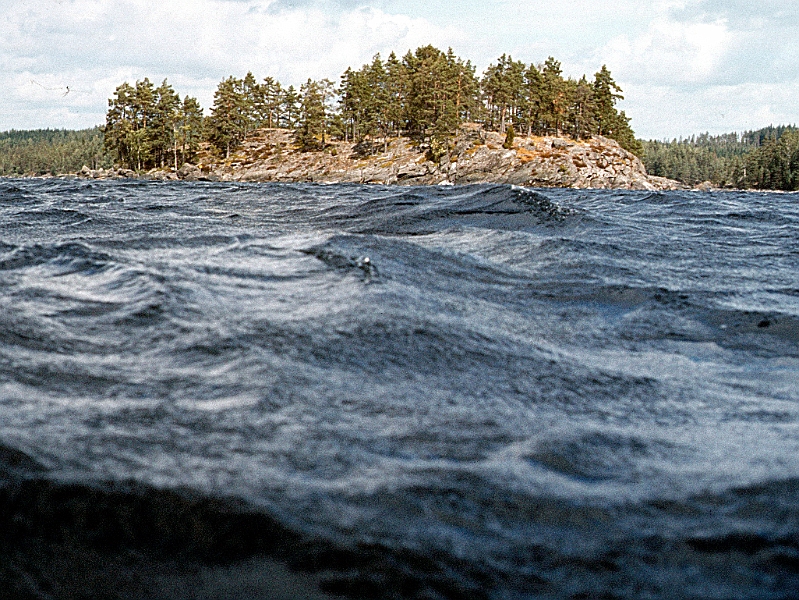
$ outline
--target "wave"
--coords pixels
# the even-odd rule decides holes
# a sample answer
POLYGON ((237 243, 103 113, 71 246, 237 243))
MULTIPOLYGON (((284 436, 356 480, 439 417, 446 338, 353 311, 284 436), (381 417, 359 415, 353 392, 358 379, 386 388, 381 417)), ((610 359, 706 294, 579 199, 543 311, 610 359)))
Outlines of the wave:
POLYGON ((463 598, 788 598, 799 587, 797 393, 799 322, 793 241, 799 228, 793 197, 769 195, 530 190, 505 186, 395 188, 351 185, 174 184, 22 181, 0 199, 0 575, 0 597, 29 598, 463 598))
POLYGON ((345 208, 338 207, 327 210, 322 217, 329 226, 336 226, 352 232, 388 235, 420 235, 438 232, 455 227, 476 227, 503 230, 520 230, 547 223, 562 221, 571 214, 540 193, 518 187, 497 185, 493 186, 469 186, 465 191, 443 192, 437 188, 424 188, 418 191, 406 191, 394 192, 345 208))
MULTIPOLYGON (((799 480, 787 479, 674 501, 656 501, 616 508, 512 492, 470 476, 446 478, 431 488, 412 488, 387 494, 388 503, 415 510, 417 522, 403 524, 407 538, 347 544, 283 522, 278 516, 233 498, 205 497, 189 490, 158 489, 130 481, 88 485, 50 480, 28 470, 28 475, 0 485, 0 575, 6 597, 181 598, 327 598, 332 597, 365 598, 525 598, 532 593, 544 597, 607 597, 630 599, 646 596, 682 599, 701 597, 791 598, 799 585, 799 480), (450 537, 443 545, 429 546, 415 536, 422 527, 436 527, 435 514, 455 519, 450 537), (507 539, 500 544, 485 536, 485 519, 507 539), (725 518, 707 522, 720 506, 728 507, 725 518), (645 527, 653 518, 664 525, 655 532, 645 527)), ((0 452, 0 464, 32 462, 22 454, 4 447, 0 452)), ((375 517, 388 523, 397 517, 381 513, 375 517)), ((639 443, 628 448, 639 453, 639 443)))

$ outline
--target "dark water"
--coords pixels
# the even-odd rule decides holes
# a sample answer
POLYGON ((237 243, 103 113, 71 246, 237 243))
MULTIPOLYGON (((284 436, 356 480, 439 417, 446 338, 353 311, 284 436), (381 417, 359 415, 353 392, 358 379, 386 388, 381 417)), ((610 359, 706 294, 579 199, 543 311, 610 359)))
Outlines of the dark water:
POLYGON ((0 180, 0 535, 7 551, 0 561, 0 583, 18 597, 184 597, 187 577, 195 587, 187 597, 290 597, 292 585, 263 574, 280 562, 320 594, 404 598, 799 598, 799 196, 788 194, 526 190, 501 186, 430 188, 292 185, 179 184, 0 180))

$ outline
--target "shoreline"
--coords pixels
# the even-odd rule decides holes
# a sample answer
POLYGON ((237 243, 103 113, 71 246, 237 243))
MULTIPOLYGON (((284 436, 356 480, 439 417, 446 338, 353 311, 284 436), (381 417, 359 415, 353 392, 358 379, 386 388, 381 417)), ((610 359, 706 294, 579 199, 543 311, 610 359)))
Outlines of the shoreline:
POLYGON ((433 161, 427 148, 408 138, 399 137, 371 142, 330 141, 319 151, 303 151, 295 144, 292 131, 284 129, 260 129, 253 132, 229 158, 219 158, 206 146, 198 154, 196 164, 185 163, 180 169, 164 168, 138 173, 129 169, 91 169, 85 166, 79 173, 54 176, 87 179, 115 179, 308 183, 350 183, 411 186, 420 185, 509 184, 532 188, 617 189, 656 191, 693 189, 676 181, 649 175, 640 159, 624 149, 614 140, 598 136, 583 140, 552 136, 517 136, 511 147, 506 149, 504 135, 482 129, 478 124, 464 124, 438 159, 433 161))

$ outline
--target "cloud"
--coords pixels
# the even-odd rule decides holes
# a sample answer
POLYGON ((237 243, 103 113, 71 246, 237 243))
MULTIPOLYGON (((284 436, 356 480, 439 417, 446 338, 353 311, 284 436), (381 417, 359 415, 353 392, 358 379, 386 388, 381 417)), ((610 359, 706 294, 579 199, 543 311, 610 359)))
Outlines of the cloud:
POLYGON ((761 0, 754 2, 747 0, 691 0, 693 1, 676 3, 670 7, 670 14, 674 19, 682 21, 710 21, 723 20, 731 25, 735 30, 757 30, 765 28, 782 27, 796 27, 799 23, 799 2, 795 0, 761 0))
POLYGON ((275 0, 269 4, 269 10, 273 12, 290 11, 312 7, 324 7, 334 9, 350 9, 368 6, 378 6, 383 3, 370 2, 363 0, 275 0))
POLYGON ((454 3, 419 0, 75 0, 0 0, 0 87, 0 129, 42 127, 80 127, 103 123, 108 99, 118 84, 148 77, 158 84, 166 76, 177 91, 197 97, 207 109, 211 104, 215 88, 222 78, 252 71, 257 77, 274 76, 284 83, 298 85, 308 77, 336 79, 348 66, 359 67, 376 53, 403 52, 428 43, 453 50, 482 69, 504 52, 526 62, 542 62, 549 54, 562 61, 566 75, 592 74, 606 63, 626 93, 622 107, 633 119, 633 126, 640 134, 661 137, 708 129, 715 132, 756 126, 751 120, 798 121, 794 94, 799 86, 799 0, 612 0, 570 0, 566 2, 533 2, 518 0, 464 0, 454 3))
POLYGON ((716 77, 731 50, 735 38, 722 21, 707 23, 682 23, 665 19, 658 19, 650 24, 646 31, 635 37, 619 36, 606 45, 600 53, 604 61, 613 65, 620 76, 630 83, 648 82, 652 84, 673 85, 695 85, 716 77))
POLYGON ((148 76, 157 83, 166 76, 178 92, 197 96, 205 107, 209 107, 218 81, 229 75, 243 76, 250 69, 257 77, 273 76, 287 84, 299 84, 307 78, 337 77, 349 66, 359 66, 378 52, 403 51, 431 42, 445 47, 464 38, 461 32, 452 26, 439 27, 425 20, 340 1, 351 9, 330 11, 323 3, 309 2, 303 9, 293 9, 287 3, 277 12, 272 1, 176 0, 167 3, 150 0, 41 0, 23 3, 0 2, 5 17, 0 24, 0 83, 7 92, 0 104, 0 128, 50 126, 90 126, 103 121, 108 98, 118 84, 148 76), (62 93, 69 85, 71 93, 62 93))
POLYGON ((637 135, 645 139, 671 139, 705 132, 716 133, 739 132, 758 129, 770 124, 794 124, 798 122, 794 101, 799 94, 799 82, 784 84, 760 84, 744 83, 726 86, 713 86, 688 90, 669 86, 633 85, 625 88, 627 99, 625 103, 627 112, 632 118, 637 135))
POLYGON ((628 32, 615 36, 592 54, 594 60, 607 64, 625 91, 624 108, 633 119, 633 125, 640 136, 659 138, 709 131, 715 133, 759 128, 770 123, 791 123, 797 120, 796 103, 792 100, 799 89, 799 46, 793 42, 799 33, 799 3, 766 1, 756 4, 740 0, 694 0, 663 3, 645 26, 634 32, 628 32))
POLYGON ((778 83, 796 80, 799 75, 799 46, 793 42, 799 33, 799 2, 778 2, 767 0, 756 4, 739 0, 697 0, 662 6, 658 15, 640 33, 619 35, 598 52, 628 81, 680 86, 713 85, 734 85, 744 83, 778 83))

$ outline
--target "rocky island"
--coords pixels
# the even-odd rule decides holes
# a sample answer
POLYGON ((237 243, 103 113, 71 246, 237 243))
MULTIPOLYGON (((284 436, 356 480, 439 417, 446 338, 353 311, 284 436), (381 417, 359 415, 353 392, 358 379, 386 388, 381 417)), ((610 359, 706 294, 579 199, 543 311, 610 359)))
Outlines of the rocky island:
MULTIPOLYGON (((305 182, 421 185, 499 183, 535 187, 547 187, 654 190, 682 189, 682 185, 675 181, 649 175, 638 157, 622 148, 615 140, 598 135, 584 140, 547 136, 517 136, 509 148, 504 147, 506 136, 485 129, 479 124, 468 123, 461 125, 445 153, 436 161, 412 139, 400 137, 378 144, 331 141, 320 151, 306 152, 296 144, 292 130, 269 128, 256 130, 227 158, 220 158, 208 148, 199 151, 197 164, 184 164, 181 168, 151 169, 144 177, 161 180, 271 182, 305 182)), ((128 178, 137 176, 132 170, 93 171, 86 168, 79 175, 94 178, 128 178)))
POLYGON ((113 177, 137 174, 160 179, 396 184, 417 185, 500 183, 538 187, 674 189, 678 183, 648 176, 640 158, 643 149, 630 126, 630 118, 616 108, 622 92, 604 64, 592 79, 564 77, 560 63, 551 56, 542 64, 528 64, 504 54, 479 77, 472 62, 428 45, 399 57, 393 51, 385 61, 379 54, 359 69, 347 68, 337 85, 327 78, 285 88, 271 75, 260 81, 250 72, 243 78, 227 77, 218 86, 210 113, 206 115, 195 98, 181 98, 165 80, 157 87, 147 79, 119 86, 110 100, 104 128, 104 146, 120 169, 108 173, 84 169, 83 175, 113 177))

